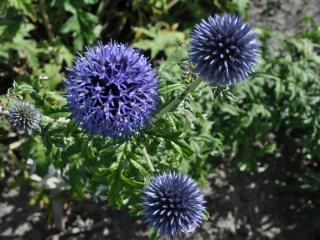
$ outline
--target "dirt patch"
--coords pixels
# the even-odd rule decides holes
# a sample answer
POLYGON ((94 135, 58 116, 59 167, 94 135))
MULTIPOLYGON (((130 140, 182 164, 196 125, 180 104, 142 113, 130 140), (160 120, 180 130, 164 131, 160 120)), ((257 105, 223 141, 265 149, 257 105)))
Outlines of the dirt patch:
MULTIPOLYGON (((213 162, 217 167, 208 179, 208 183, 203 190, 207 201, 206 206, 211 215, 210 219, 206 222, 193 234, 186 238, 190 240, 273 240, 299 240, 304 239, 315 240, 320 238, 319 232, 312 228, 310 224, 303 224, 311 221, 311 213, 315 210, 312 204, 306 205, 309 201, 306 195, 297 195, 297 191, 290 191, 288 185, 292 180, 292 169, 288 169, 286 159, 265 160, 264 168, 260 172, 250 173, 231 171, 232 167, 226 162, 213 162)), ((125 211, 111 209, 105 202, 94 202, 91 197, 82 202, 71 202, 66 211, 66 230, 60 233, 51 228, 47 220, 47 211, 28 205, 29 189, 16 189, 10 190, 4 189, 0 199, 0 238, 6 240, 12 239, 35 240, 41 239, 48 240, 78 240, 93 239, 97 240, 108 239, 114 240, 133 239, 147 240, 147 229, 141 218, 131 216, 125 211)), ((289 166, 297 166, 294 162, 289 166)))
POLYGON ((253 0, 251 4, 249 20, 254 26, 259 27, 268 28, 279 31, 289 36, 293 36, 298 33, 302 29, 308 27, 304 20, 309 17, 319 24, 320 24, 320 0, 253 0))
POLYGON ((5 189, 0 199, 0 239, 7 240, 11 239, 20 240, 51 240, 63 239, 67 240, 82 239, 112 239, 116 240, 125 239, 147 239, 147 231, 141 219, 130 216, 126 211, 121 211, 110 208, 107 204, 102 202, 98 203, 91 200, 87 200, 80 202, 71 202, 67 209, 65 218, 66 220, 66 229, 63 233, 53 229, 48 221, 48 213, 44 210, 28 204, 29 198, 29 193, 28 189, 17 189, 7 190, 5 189))
POLYGON ((311 222, 311 217, 309 214, 313 211, 314 205, 306 206, 304 203, 308 202, 308 196, 300 195, 295 191, 291 191, 288 185, 292 179, 291 174, 293 172, 286 168, 287 163, 283 160, 279 159, 270 159, 273 163, 265 165, 265 169, 255 173, 234 172, 230 166, 226 163, 221 163, 214 172, 210 176, 209 184, 205 190, 208 202, 208 208, 212 216, 191 239, 234 240, 270 240, 274 239, 281 240, 299 240, 303 239, 314 240, 319 239, 320 235, 312 228, 310 224, 306 225, 306 221, 311 222))

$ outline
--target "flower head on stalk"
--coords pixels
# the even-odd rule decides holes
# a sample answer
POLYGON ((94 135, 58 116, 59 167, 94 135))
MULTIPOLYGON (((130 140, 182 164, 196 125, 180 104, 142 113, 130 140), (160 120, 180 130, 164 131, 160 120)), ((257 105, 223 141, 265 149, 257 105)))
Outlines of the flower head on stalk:
POLYGON ((117 137, 123 137, 127 138, 144 128, 149 122, 156 107, 158 99, 158 79, 155 72, 145 57, 138 51, 126 45, 114 42, 111 42, 105 45, 100 44, 94 47, 88 47, 83 56, 79 56, 76 60, 73 67, 68 70, 68 75, 65 81, 68 105, 78 125, 85 129, 89 134, 100 134, 104 136, 117 137))
POLYGON ((257 42, 257 37, 255 33, 253 33, 251 27, 238 16, 227 14, 221 15, 217 14, 212 17, 210 15, 208 19, 204 19, 198 24, 197 24, 191 34, 191 39, 189 48, 190 62, 195 66, 195 70, 200 76, 202 78, 214 85, 230 85, 235 84, 244 80, 253 72, 254 68, 258 61, 260 43, 257 42))
POLYGON ((31 134, 33 132, 39 127, 41 116, 37 109, 36 110, 35 106, 30 103, 24 102, 15 102, 9 111, 8 115, 8 119, 12 128, 18 131, 19 131, 31 134))
POLYGON ((144 190, 142 198, 143 200, 144 217, 149 227, 154 227, 154 232, 160 232, 160 236, 169 236, 171 240, 182 236, 189 232, 193 232, 201 223, 204 219, 204 197, 194 181, 188 176, 175 172, 168 172, 154 177, 149 184, 144 190))

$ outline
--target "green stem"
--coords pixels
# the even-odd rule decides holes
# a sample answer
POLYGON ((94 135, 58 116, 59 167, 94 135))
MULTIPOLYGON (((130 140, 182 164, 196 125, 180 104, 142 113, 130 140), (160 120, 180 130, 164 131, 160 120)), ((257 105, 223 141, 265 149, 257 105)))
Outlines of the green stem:
POLYGON ((143 153, 149 167, 152 172, 156 171, 155 170, 151 161, 150 156, 149 156, 145 147, 143 147, 143 153))
POLYGON ((9 115, 9 111, 4 110, 2 111, 0 107, 0 115, 2 115, 6 117, 9 115))
POLYGON ((174 99, 162 109, 160 110, 162 111, 158 112, 152 120, 152 123, 154 123, 158 121, 160 119, 168 112, 177 107, 184 99, 187 95, 193 91, 198 87, 202 80, 199 78, 195 78, 191 84, 189 85, 185 91, 181 93, 181 95, 174 99))
POLYGON ((52 26, 50 22, 49 17, 46 10, 46 5, 44 0, 40 0, 39 2, 39 6, 40 10, 43 20, 48 36, 49 42, 52 43, 56 40, 55 39, 52 29, 52 26))
POLYGON ((57 119, 54 119, 48 116, 44 115, 41 116, 41 121, 45 124, 54 124, 52 123, 62 124, 69 123, 70 119, 64 118, 66 117, 61 117, 57 119))

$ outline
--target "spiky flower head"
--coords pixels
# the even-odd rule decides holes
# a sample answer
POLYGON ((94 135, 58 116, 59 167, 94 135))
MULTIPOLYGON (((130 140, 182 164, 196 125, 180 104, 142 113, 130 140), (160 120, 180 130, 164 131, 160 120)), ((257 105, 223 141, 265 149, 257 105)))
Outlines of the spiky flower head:
POLYGON ((33 132, 38 128, 39 128, 39 124, 41 119, 41 115, 35 107, 35 106, 29 103, 25 102, 17 102, 12 105, 12 106, 10 110, 9 109, 8 119, 12 128, 18 131, 24 132, 29 134, 33 132))
POLYGON ((252 31, 251 27, 238 16, 227 14, 226 13, 222 15, 217 14, 201 21, 199 24, 197 24, 191 34, 191 39, 189 49, 190 62, 195 65, 195 71, 205 80, 214 85, 231 85, 237 83, 246 79, 253 70, 258 61, 259 51, 260 44, 256 41, 257 36, 252 31))
POLYGON ((138 51, 126 45, 113 42, 104 45, 100 44, 94 47, 87 47, 86 51, 83 56, 80 55, 76 60, 72 68, 68 69, 68 75, 65 81, 68 105, 78 125, 85 129, 89 134, 100 134, 104 136, 117 137, 123 137, 127 138, 144 128, 149 122, 155 109, 158 98, 158 92, 157 77, 155 72, 146 58, 138 51))
POLYGON ((188 176, 175 172, 168 172, 154 177, 150 182, 148 186, 144 189, 142 198, 143 202, 143 209, 145 221, 150 227, 154 227, 154 231, 156 232, 160 231, 160 236, 169 236, 171 240, 178 238, 189 232, 193 232, 201 223, 204 219, 204 197, 194 181, 188 176))

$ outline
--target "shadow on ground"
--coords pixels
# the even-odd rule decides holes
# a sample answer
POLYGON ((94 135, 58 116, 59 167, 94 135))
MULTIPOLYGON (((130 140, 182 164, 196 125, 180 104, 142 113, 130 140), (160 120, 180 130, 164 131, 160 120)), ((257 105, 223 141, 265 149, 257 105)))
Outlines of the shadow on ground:
POLYGON ((123 239, 139 239, 144 240, 148 239, 146 234, 146 230, 140 219, 132 217, 127 212, 112 209, 103 203, 98 204, 92 201, 88 200, 81 202, 73 202, 67 207, 66 216, 66 231, 59 233, 57 230, 50 228, 50 222, 48 222, 48 214, 45 210, 28 205, 30 199, 28 189, 15 189, 7 192, 3 192, 0 199, 0 240, 49 240, 53 240, 93 239, 97 240, 104 239, 118 240, 123 239))
POLYGON ((270 159, 263 162, 265 167, 260 173, 231 172, 232 168, 225 163, 214 163, 217 167, 215 171, 210 176, 209 181, 209 185, 205 190, 207 198, 207 206, 210 212, 211 216, 210 220, 204 224, 200 230, 188 239, 237 240, 299 240, 304 239, 313 240, 320 239, 319 231, 317 233, 311 222, 319 210, 312 201, 314 200, 314 196, 302 191, 297 188, 298 179, 296 174, 301 164, 297 161, 293 161, 289 163, 284 159, 270 159))
MULTIPOLYGON (((299 162, 292 162, 288 164, 284 159, 265 160, 265 167, 262 172, 251 173, 235 172, 227 163, 219 162, 214 162, 216 169, 209 177, 208 183, 204 190, 206 197, 208 210, 211 215, 210 219, 195 233, 187 238, 191 240, 269 240, 273 239, 280 240, 299 240, 303 239, 314 240, 319 239, 320 235, 310 226, 311 216, 317 210, 312 202, 312 197, 305 193, 299 194, 296 188, 290 189, 290 184, 296 182, 294 172, 287 166, 294 167, 300 166, 299 162)), ((27 189, 4 191, 0 199, 0 237, 4 240, 19 239, 28 240, 51 239, 76 240, 89 239, 96 240, 109 239, 113 240, 136 239, 147 240, 147 231, 141 219, 130 216, 124 211, 113 210, 104 203, 98 203, 88 200, 81 202, 72 202, 68 207, 66 213, 67 219, 65 232, 60 233, 48 228, 47 215, 45 211, 28 205, 29 193, 27 189)))

